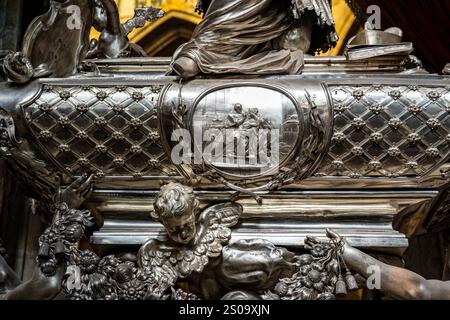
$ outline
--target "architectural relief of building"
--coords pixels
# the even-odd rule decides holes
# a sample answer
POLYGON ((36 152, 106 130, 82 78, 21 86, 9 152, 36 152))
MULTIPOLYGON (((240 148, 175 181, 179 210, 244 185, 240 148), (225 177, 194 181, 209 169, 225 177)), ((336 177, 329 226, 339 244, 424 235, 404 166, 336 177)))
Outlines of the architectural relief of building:
POLYGON ((366 1, 322 0, 149 0, 145 1, 79 0, 36 2, 42 14, 23 12, 23 22, 4 15, 7 6, 12 16, 21 12, 21 7, 9 6, 10 0, 0 0, 0 171, 0 299, 145 300, 309 300, 356 299, 450 299, 450 236, 449 193, 450 151, 450 80, 446 50, 437 48, 433 61, 410 41, 415 36, 407 19, 374 30, 366 1), (375 288, 367 280, 377 276, 375 288))

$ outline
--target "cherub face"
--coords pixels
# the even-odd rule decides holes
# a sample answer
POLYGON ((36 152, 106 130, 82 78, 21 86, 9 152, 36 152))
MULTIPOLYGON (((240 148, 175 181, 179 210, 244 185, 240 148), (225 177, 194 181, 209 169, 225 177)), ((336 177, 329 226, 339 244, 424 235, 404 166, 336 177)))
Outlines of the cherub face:
POLYGON ((195 215, 191 209, 187 210, 181 215, 166 217, 162 218, 162 223, 165 227, 170 238, 174 241, 181 244, 188 244, 192 242, 195 237, 196 232, 195 215))

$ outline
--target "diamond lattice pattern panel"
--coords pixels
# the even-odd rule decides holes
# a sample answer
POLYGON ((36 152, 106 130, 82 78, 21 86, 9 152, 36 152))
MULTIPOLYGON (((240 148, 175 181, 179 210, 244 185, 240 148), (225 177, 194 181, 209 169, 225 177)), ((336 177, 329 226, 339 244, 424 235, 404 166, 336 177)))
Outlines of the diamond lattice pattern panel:
POLYGON ((366 177, 391 177, 422 176, 442 164, 448 159, 450 151, 450 88, 438 88, 418 86, 393 86, 374 85, 370 86, 331 86, 330 91, 334 108, 334 132, 329 152, 317 174, 319 176, 344 176, 353 178, 366 177))
POLYGON ((155 175, 161 174, 162 166, 168 160, 161 144, 157 115, 157 102, 163 86, 130 87, 126 86, 104 87, 83 86, 77 87, 64 87, 45 85, 42 94, 33 104, 25 108, 25 116, 33 133, 58 164, 74 175, 79 175, 86 172, 92 172, 99 176, 132 176, 155 175))

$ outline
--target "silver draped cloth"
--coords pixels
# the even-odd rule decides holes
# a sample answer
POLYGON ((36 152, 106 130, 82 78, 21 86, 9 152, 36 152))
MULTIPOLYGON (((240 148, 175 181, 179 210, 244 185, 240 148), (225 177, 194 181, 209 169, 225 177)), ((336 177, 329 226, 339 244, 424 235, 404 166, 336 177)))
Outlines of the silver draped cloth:
POLYGON ((310 52, 327 51, 330 47, 334 47, 338 39, 335 29, 329 0, 212 0, 202 22, 196 28, 190 41, 179 47, 173 57, 171 66, 177 58, 187 57, 195 61, 201 71, 206 74, 223 73, 262 74, 293 74, 300 73, 303 66, 303 52, 299 50, 293 51, 280 48, 280 38, 300 21, 306 12, 311 12, 315 18, 314 30, 312 35, 310 52))

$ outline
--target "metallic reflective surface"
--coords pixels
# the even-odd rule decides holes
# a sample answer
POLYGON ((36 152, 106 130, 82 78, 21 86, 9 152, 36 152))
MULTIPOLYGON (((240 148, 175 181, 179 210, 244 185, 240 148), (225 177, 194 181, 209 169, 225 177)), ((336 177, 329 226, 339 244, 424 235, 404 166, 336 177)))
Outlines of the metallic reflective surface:
POLYGON ((338 39, 335 29, 329 0, 300 0, 292 1, 292 5, 282 2, 274 2, 270 0, 247 1, 237 0, 212 0, 207 7, 202 7, 201 11, 205 12, 204 19, 196 28, 190 41, 180 47, 174 54, 170 68, 168 73, 177 75, 186 79, 194 77, 200 73, 209 74, 225 74, 229 73, 246 74, 296 74, 302 71, 303 65, 303 55, 309 52, 327 51, 330 47, 334 47, 338 39), (297 30, 297 41, 286 41, 286 37, 290 37, 297 30))
MULTIPOLYGON (((36 201, 34 211, 50 223, 39 240, 38 265, 32 279, 21 283, 1 257, 0 294, 9 299, 29 297, 51 299, 62 293, 75 300, 160 299, 186 300, 231 298, 299 300, 306 299, 326 300, 342 296, 359 287, 351 271, 367 276, 366 264, 382 265, 382 280, 407 283, 400 293, 397 285, 386 288, 394 298, 448 298, 447 283, 428 282, 403 269, 388 266, 358 250, 400 258, 407 249, 411 238, 447 226, 449 214, 450 130, 450 77, 427 74, 417 57, 409 56, 410 48, 397 48, 393 56, 387 47, 379 47, 371 40, 355 44, 367 46, 362 53, 348 50, 348 57, 303 57, 303 49, 274 48, 237 55, 243 43, 217 44, 223 39, 235 39, 252 30, 251 20, 260 12, 273 12, 252 27, 265 23, 260 33, 246 39, 256 46, 277 37, 292 27, 300 28, 283 40, 316 49, 328 48, 336 39, 328 0, 294 0, 292 19, 282 20, 289 13, 272 1, 230 1, 240 10, 233 10, 220 0, 198 3, 206 15, 190 42, 179 49, 173 59, 141 57, 142 51, 126 39, 131 29, 163 15, 158 9, 142 8, 124 26, 119 23, 116 4, 111 0, 93 1, 70 0, 63 4, 53 4, 49 13, 34 20, 25 38, 24 54, 12 53, 1 63, 7 80, 0 83, 0 154, 36 201), (61 27, 65 15, 58 9, 71 4, 81 4, 86 20, 83 28, 67 36, 61 27), (301 14, 309 10, 327 38, 317 43, 309 35, 312 18, 301 14), (52 55, 58 44, 44 56, 38 53, 54 41, 64 47, 65 59, 52 55), (89 40, 87 34, 92 25, 102 33, 98 42, 89 40), (89 251, 75 247, 83 235, 90 246, 89 251), (178 282, 185 281, 192 291, 185 292, 178 282), (165 75, 169 67, 181 77, 165 75), (186 151, 178 162, 180 144, 186 151), (257 154, 252 138, 260 142, 257 154), (213 148, 215 157, 204 156, 213 148), (235 23, 242 14, 243 25, 235 23)), ((403 45, 395 38, 390 45, 403 45)))

